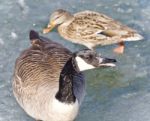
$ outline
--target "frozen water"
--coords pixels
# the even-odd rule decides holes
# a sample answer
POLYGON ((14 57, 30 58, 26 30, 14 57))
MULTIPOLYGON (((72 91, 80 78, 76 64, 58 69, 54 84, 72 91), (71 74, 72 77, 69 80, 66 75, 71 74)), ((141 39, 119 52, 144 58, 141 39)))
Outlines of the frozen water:
MULTIPOLYGON (((145 39, 142 41, 134 42, 130 42, 126 43, 126 47, 125 54, 121 55, 115 55, 112 51, 115 45, 99 47, 98 46, 97 51, 101 52, 103 55, 113 57, 117 59, 118 63, 116 68, 101 69, 93 70, 85 72, 87 81, 87 93, 79 114, 76 121, 144 121, 150 121, 150 60, 150 55, 149 57, 150 49, 150 26, 150 0, 56 0, 33 0, 35 1, 27 0, 1 0, 0 9, 0 26, 1 30, 0 35, 0 121, 33 121, 33 119, 26 115, 26 114, 19 106, 13 97, 11 84, 12 80, 13 71, 15 60, 18 56, 21 51, 29 46, 29 42, 28 35, 30 29, 35 29, 41 33, 42 29, 46 26, 49 19, 49 15, 56 9, 62 8, 74 13, 83 10, 92 10, 104 13, 125 24, 135 29, 144 36, 145 39)), ((83 46, 79 45, 73 44, 61 38, 56 31, 54 31, 46 35, 53 40, 58 42, 62 44, 73 51, 83 48, 83 46)))
POLYGON ((12 39, 17 39, 18 37, 16 33, 15 32, 11 32, 11 35, 12 39))
POLYGON ((0 38, 0 45, 4 45, 4 41, 0 38))
POLYGON ((20 8, 24 14, 27 14, 28 12, 28 7, 25 2, 25 0, 18 0, 18 5, 19 3, 20 8))

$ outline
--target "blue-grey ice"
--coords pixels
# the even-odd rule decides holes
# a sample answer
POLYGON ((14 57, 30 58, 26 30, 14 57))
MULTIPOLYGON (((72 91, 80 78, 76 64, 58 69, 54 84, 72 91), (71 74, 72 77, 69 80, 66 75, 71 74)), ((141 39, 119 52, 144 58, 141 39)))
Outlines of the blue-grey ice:
MULTIPOLYGON (((20 107, 17 103, 13 96, 11 82, 15 61, 21 51, 28 47, 29 47, 29 40, 28 35, 30 29, 34 29, 37 31, 42 33, 42 29, 46 26, 49 20, 49 15, 55 10, 60 8, 65 9, 73 13, 78 12, 84 10, 91 10, 101 12, 116 19, 129 26, 137 30, 141 34, 146 38, 142 41, 134 42, 130 42, 126 43, 126 47, 124 55, 115 55, 112 51, 115 45, 105 46, 96 48, 100 52, 104 55, 116 58, 118 61, 117 67, 112 69, 108 68, 102 69, 98 69, 85 72, 86 78, 86 95, 81 107, 81 109, 76 121, 146 121, 150 121, 150 33, 150 0, 33 0, 1 0, 0 5, 0 26, 1 30, 0 35, 0 121, 35 121, 27 115, 20 107)), ((71 50, 74 51, 84 48, 83 46, 74 44, 67 41, 60 37, 56 29, 52 32, 44 36, 46 36, 54 41, 58 42, 62 44, 71 50)))

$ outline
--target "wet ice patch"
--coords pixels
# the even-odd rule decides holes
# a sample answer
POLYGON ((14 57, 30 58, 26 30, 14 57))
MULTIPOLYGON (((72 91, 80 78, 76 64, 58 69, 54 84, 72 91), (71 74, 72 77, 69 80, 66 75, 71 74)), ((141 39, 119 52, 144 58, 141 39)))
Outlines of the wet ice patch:
POLYGON ((138 78, 147 77, 148 75, 148 71, 145 69, 141 69, 140 72, 138 72, 135 76, 138 78))
POLYGON ((34 26, 36 26, 36 23, 31 24, 34 26))
POLYGON ((4 45, 4 42, 2 38, 0 38, 0 45, 4 45))
POLYGON ((130 8, 126 11, 126 13, 130 13, 134 11, 132 10, 134 9, 130 8))
POLYGON ((129 98, 137 95, 137 92, 132 92, 134 93, 129 93, 122 95, 122 98, 124 98, 128 99, 129 98))
POLYGON ((18 0, 18 3, 23 13, 23 14, 27 14, 29 10, 28 6, 26 5, 25 0, 18 0))
POLYGON ((118 7, 120 8, 117 8, 117 11, 120 13, 124 13, 125 12, 122 8, 118 7))
POLYGON ((95 6, 100 7, 103 5, 99 3, 95 6))
POLYGON ((150 98, 150 94, 147 94, 147 92, 139 92, 139 94, 135 94, 133 93, 134 96, 131 96, 134 98, 120 98, 120 97, 116 99, 115 98, 113 105, 111 102, 111 105, 109 109, 110 110, 106 110, 108 111, 104 113, 104 117, 106 117, 105 120, 110 121, 150 121, 150 115, 149 117, 150 107, 149 109, 150 101, 149 103, 150 98))
POLYGON ((11 38, 13 39, 17 39, 18 37, 18 36, 15 32, 11 32, 11 38))
POLYGON ((0 121, 6 120, 4 118, 0 117, 0 121))

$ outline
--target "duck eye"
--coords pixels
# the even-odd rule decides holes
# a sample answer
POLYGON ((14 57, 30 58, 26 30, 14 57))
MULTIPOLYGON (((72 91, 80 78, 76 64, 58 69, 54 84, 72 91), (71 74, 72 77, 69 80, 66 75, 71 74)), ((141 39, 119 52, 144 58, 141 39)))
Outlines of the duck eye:
POLYGON ((59 18, 61 16, 57 16, 55 19, 55 20, 59 18))
POLYGON ((55 20, 62 17, 64 15, 62 14, 57 16, 56 15, 55 20))

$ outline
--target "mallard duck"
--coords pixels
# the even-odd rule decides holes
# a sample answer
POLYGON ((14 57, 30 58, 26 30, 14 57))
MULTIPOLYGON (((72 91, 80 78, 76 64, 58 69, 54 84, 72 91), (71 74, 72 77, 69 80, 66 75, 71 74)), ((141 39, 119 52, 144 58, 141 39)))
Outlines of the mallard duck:
POLYGON ((38 33, 32 30, 30 33, 31 47, 23 51, 17 59, 16 61, 13 79, 13 92, 15 97, 17 101, 27 114, 37 120, 48 121, 73 121, 77 115, 80 105, 84 96, 85 88, 84 75, 80 72, 90 69, 98 68, 104 66, 110 67, 115 66, 116 59, 103 58, 97 53, 92 50, 86 49, 73 53, 61 45, 50 40, 49 39, 38 35, 38 33))
POLYGON ((124 41, 135 41, 143 39, 143 37, 136 32, 136 31, 105 15, 101 13, 96 12, 87 10, 85 11, 79 12, 73 15, 69 12, 65 10, 59 9, 60 10, 56 10, 50 17, 50 21, 47 27, 48 28, 43 29, 43 33, 47 33, 53 29, 54 27, 58 25, 58 31, 60 35, 66 39, 71 41, 74 43, 82 44, 90 49, 93 49, 95 46, 100 45, 107 45, 117 43, 119 43, 119 47, 114 49, 115 52, 118 53, 123 53, 124 51, 124 41))

